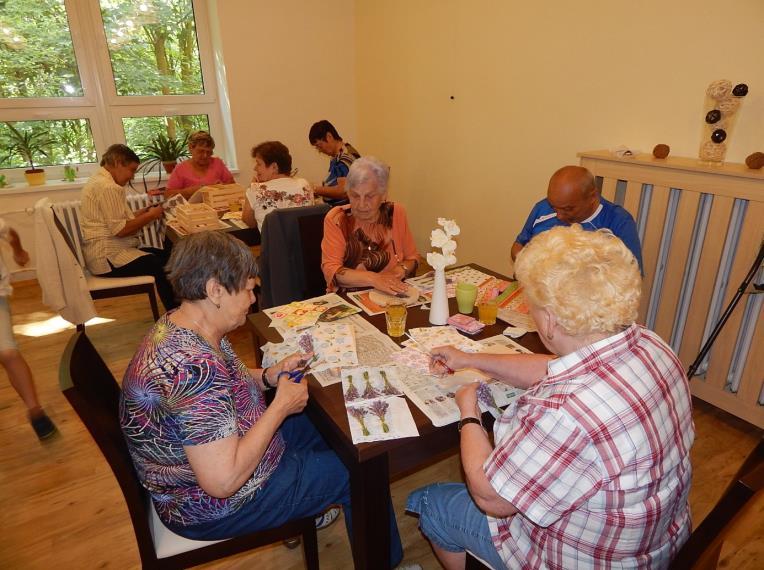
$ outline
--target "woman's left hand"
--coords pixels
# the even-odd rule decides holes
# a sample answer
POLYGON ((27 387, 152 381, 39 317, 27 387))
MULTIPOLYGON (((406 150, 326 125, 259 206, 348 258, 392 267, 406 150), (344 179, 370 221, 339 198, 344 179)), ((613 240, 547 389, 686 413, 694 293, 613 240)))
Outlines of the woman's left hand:
POLYGON ((459 408, 460 412, 462 418, 467 417, 472 417, 481 418, 481 413, 478 404, 477 392, 479 385, 478 381, 463 386, 457 391, 455 397, 456 403, 459 408))

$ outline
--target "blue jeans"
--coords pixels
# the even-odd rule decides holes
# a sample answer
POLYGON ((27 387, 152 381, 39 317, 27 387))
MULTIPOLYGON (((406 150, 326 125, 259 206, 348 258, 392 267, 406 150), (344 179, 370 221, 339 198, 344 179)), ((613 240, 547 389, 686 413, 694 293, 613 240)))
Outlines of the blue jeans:
MULTIPOLYGON (((306 415, 302 413, 288 418, 280 428, 287 447, 278 466, 252 500, 230 516, 217 520, 184 527, 173 525, 171 530, 187 538, 202 540, 218 540, 279 526, 293 519, 319 515, 331 505, 342 505, 347 531, 352 540, 349 478, 347 469, 321 436, 306 415)), ((391 561, 394 567, 403 559, 403 552, 394 512, 390 503, 391 561)))
POLYGON ((437 483, 413 491, 408 497, 406 510, 418 514, 420 518, 419 528, 433 544, 449 552, 461 552, 468 550, 497 569, 506 567, 493 544, 486 516, 475 504, 464 484, 456 483, 437 483))

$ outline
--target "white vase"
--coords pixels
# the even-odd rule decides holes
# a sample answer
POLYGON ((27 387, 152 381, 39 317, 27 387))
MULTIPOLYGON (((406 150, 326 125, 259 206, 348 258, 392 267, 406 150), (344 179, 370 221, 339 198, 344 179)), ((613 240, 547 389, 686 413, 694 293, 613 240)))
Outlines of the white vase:
POLYGON ((435 269, 434 285, 430 309, 429 322, 434 325, 445 325, 449 316, 448 298, 447 294, 445 274, 444 268, 435 269))

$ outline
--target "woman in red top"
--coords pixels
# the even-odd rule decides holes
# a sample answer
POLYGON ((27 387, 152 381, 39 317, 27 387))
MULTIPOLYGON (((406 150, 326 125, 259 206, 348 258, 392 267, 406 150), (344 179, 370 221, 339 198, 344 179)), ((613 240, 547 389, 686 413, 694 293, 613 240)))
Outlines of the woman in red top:
POLYGON ((333 208, 325 217, 322 247, 322 268, 329 292, 341 288, 372 287, 387 293, 394 294, 406 291, 407 287, 402 280, 414 274, 418 265, 419 256, 407 220, 405 209, 399 204, 386 201, 389 167, 378 159, 368 156, 356 160, 350 167, 345 186, 350 204, 333 208))
POLYGON ((180 193, 187 199, 202 186, 219 183, 229 184, 234 182, 233 176, 221 159, 213 156, 215 141, 207 131, 198 131, 189 136, 189 149, 191 157, 187 160, 177 165, 170 176, 165 195, 166 199, 180 193))

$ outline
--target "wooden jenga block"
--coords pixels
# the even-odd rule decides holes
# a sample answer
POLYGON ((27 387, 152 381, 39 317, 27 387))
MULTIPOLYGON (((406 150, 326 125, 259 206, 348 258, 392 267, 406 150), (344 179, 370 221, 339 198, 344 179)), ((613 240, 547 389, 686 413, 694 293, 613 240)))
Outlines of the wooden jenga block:
POLYGON ((244 198, 245 192, 245 188, 238 184, 235 183, 231 184, 216 184, 202 187, 200 190, 203 198, 203 202, 216 210, 228 210, 231 203, 239 201, 244 198))
POLYGON ((195 233, 208 230, 214 230, 219 228, 219 223, 217 213, 214 209, 206 204, 200 203, 196 204, 181 204, 176 207, 176 216, 179 223, 187 233, 195 233))

